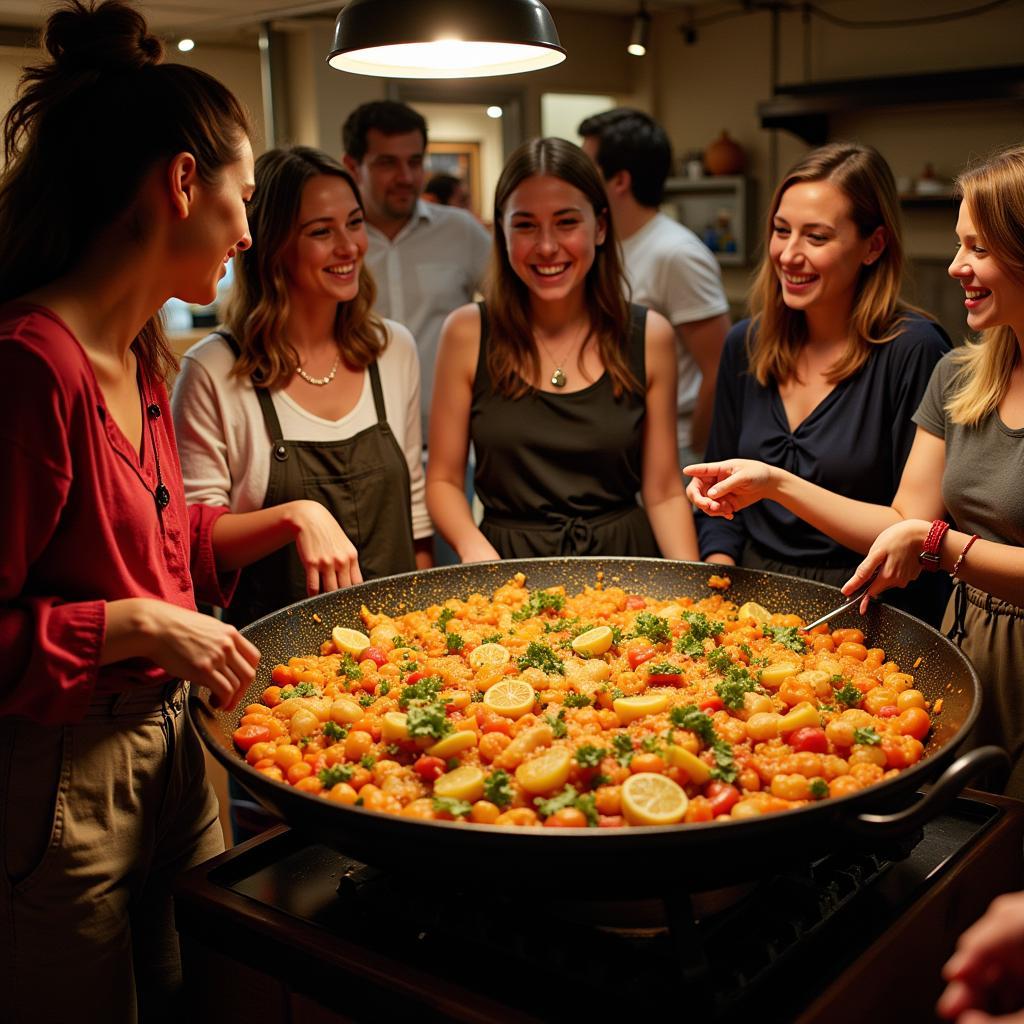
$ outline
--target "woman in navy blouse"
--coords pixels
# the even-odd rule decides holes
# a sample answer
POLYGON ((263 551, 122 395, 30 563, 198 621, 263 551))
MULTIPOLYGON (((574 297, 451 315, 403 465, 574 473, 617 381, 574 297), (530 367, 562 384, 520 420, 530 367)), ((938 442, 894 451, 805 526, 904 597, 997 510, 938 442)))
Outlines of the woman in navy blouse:
MULTIPOLYGON (((888 505, 894 495, 916 431, 912 419, 935 365, 951 344, 938 324, 899 301, 904 261, 896 189, 890 168, 874 149, 849 143, 833 143, 813 151, 790 170, 776 190, 770 209, 766 254, 750 297, 754 316, 735 325, 727 338, 719 370, 713 421, 706 457, 709 462, 741 457, 776 465, 828 489, 864 501, 888 505)), ((760 568, 842 585, 862 558, 767 500, 742 510, 732 519, 697 517, 701 556, 708 561, 760 568)), ((948 586, 931 574, 906 591, 893 592, 886 600, 938 625, 948 595, 948 586)))

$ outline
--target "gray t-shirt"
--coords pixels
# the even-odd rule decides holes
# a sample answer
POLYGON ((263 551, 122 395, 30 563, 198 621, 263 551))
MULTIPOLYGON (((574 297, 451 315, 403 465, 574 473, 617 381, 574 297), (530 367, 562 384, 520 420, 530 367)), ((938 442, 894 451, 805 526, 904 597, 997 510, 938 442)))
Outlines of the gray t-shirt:
POLYGON ((958 529, 990 541, 1024 547, 1024 428, 1009 429, 994 410, 976 427, 952 423, 944 406, 951 396, 953 381, 959 366, 950 352, 937 364, 921 404, 913 419, 920 427, 945 440, 945 468, 942 481, 943 500, 958 529))

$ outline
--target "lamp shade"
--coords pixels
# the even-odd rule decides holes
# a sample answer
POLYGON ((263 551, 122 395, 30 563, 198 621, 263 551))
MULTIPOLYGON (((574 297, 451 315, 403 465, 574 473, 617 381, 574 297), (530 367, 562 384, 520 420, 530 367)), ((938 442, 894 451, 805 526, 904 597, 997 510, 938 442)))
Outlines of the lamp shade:
POLYGON ((333 45, 327 62, 336 69, 360 74, 396 78, 469 78, 519 73, 553 66, 566 58, 550 14, 541 0, 350 0, 337 16, 333 45))

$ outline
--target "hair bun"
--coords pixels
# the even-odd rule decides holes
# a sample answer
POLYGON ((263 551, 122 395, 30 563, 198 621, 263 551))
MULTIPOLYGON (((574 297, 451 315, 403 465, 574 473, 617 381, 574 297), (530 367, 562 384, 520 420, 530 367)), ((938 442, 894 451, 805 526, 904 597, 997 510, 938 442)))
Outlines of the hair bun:
POLYGON ((78 0, 69 0, 65 6, 57 10, 48 20, 44 35, 44 45, 59 69, 73 72, 120 73, 134 71, 160 62, 164 47, 158 38, 150 34, 145 20, 140 13, 120 0, 107 0, 96 5, 78 0))

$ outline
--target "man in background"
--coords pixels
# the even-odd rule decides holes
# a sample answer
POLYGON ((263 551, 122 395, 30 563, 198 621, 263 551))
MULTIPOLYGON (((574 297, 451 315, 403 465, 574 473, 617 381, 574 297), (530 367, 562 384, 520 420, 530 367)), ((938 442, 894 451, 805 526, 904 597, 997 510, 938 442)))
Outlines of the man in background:
POLYGON ((467 185, 462 179, 448 173, 439 173, 432 176, 426 185, 421 197, 426 201, 466 209, 470 209, 470 193, 467 185))
POLYGON ((377 313, 406 325, 416 340, 421 363, 423 434, 426 443, 436 357, 442 323, 450 312, 473 299, 483 277, 492 244, 488 232, 465 210, 422 201, 427 126, 423 117, 407 105, 387 100, 362 104, 346 120, 342 130, 343 160, 361 190, 370 243, 365 260, 378 288, 377 313))
POLYGON ((672 158, 671 147, 663 128, 646 113, 620 107, 585 119, 578 128, 584 150, 595 161, 604 179, 613 225, 622 245, 626 275, 632 289, 632 301, 662 313, 674 327, 677 339, 678 391, 678 448, 681 467, 701 459, 709 434, 719 360, 730 321, 717 260, 693 232, 659 211, 672 158))

